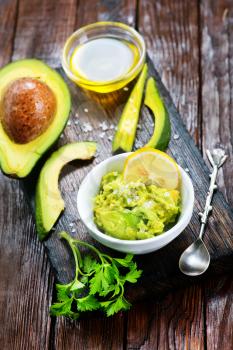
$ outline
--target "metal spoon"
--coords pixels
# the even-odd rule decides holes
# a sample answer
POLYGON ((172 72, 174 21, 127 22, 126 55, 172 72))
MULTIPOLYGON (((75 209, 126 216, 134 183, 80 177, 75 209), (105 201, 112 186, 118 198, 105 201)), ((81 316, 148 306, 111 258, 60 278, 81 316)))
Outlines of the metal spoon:
POLYGON ((206 200, 205 208, 203 213, 199 213, 201 220, 201 227, 199 236, 196 241, 189 246, 182 254, 179 261, 179 267, 182 272, 187 275, 192 276, 198 276, 206 271, 210 263, 210 255, 205 244, 202 239, 204 231, 208 218, 208 216, 212 209, 211 203, 215 189, 217 189, 216 181, 218 170, 223 164, 227 158, 227 156, 223 150, 219 148, 213 150, 212 155, 208 149, 206 152, 207 156, 213 168, 213 170, 210 176, 210 185, 206 200))

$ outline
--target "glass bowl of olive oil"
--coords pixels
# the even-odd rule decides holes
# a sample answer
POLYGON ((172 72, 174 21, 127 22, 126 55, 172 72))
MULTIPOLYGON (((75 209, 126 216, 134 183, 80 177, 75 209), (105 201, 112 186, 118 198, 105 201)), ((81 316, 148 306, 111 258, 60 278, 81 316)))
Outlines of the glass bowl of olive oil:
POLYGON ((67 40, 64 47, 62 57, 62 65, 65 72, 70 79, 78 85, 86 89, 101 93, 108 93, 120 89, 126 85, 138 75, 142 68, 145 60, 145 43, 143 38, 136 30, 125 24, 116 22, 97 22, 81 28, 72 34, 67 40))

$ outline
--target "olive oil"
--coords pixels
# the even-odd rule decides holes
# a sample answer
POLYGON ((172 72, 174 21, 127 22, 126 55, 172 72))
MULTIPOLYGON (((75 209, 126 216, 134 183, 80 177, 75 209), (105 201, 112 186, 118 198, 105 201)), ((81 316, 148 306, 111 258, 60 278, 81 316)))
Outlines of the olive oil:
POLYGON ((86 43, 78 45, 74 50, 70 58, 70 69, 75 76, 84 80, 86 84, 96 84, 96 91, 105 92, 105 85, 112 81, 114 84, 113 90, 120 88, 121 80, 126 78, 127 73, 133 69, 138 62, 140 54, 138 48, 134 44, 127 41, 109 37, 100 37, 86 42, 86 43))

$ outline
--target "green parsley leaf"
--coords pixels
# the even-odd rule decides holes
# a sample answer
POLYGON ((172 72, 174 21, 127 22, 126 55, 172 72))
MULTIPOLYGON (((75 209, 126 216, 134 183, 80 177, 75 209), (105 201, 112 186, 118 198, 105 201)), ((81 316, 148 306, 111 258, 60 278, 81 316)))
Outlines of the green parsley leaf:
POLYGON ((121 310, 128 310, 131 305, 124 297, 124 285, 126 282, 135 283, 143 271, 137 269, 137 264, 133 262, 133 256, 128 253, 124 259, 112 258, 106 254, 102 254, 99 250, 88 243, 73 238, 63 231, 59 236, 66 240, 72 249, 76 263, 75 270, 75 279, 69 283, 64 285, 60 284, 56 284, 57 296, 58 302, 53 304, 50 309, 51 315, 58 316, 65 316, 74 319, 78 318, 81 312, 97 310, 100 308, 106 312, 107 316, 111 316, 121 310), (79 246, 84 246, 90 250, 92 254, 90 255, 85 252, 85 257, 83 257, 79 246), (97 259, 92 256, 95 254, 97 259))
POLYGON ((72 283, 71 283, 64 285, 60 284, 56 284, 57 295, 57 299, 62 302, 65 301, 69 300, 70 298, 69 294, 69 290, 70 286, 72 283))
POLYGON ((109 284, 108 275, 105 276, 104 271, 102 268, 99 268, 91 279, 89 284, 90 288, 90 294, 93 294, 91 295, 101 292, 102 290, 104 291, 108 290, 109 286, 109 284))
POLYGON ((77 291, 84 288, 85 286, 85 284, 84 284, 78 280, 75 280, 72 284, 70 290, 71 291, 77 291))
POLYGON ((91 255, 86 255, 83 260, 83 271, 88 274, 92 272, 98 268, 100 266, 95 259, 93 259, 91 255))
POLYGON ((132 261, 133 257, 133 255, 131 254, 127 254, 125 258, 123 259, 118 258, 114 258, 114 262, 115 261, 121 265, 125 267, 128 267, 130 262, 132 261))
POLYGON ((142 272, 142 270, 137 270, 137 264, 135 263, 131 263, 130 270, 126 275, 124 279, 126 280, 124 281, 127 281, 131 283, 136 283, 138 278, 141 276, 142 272))
POLYGON ((63 316, 61 315, 68 316, 70 313, 72 304, 73 300, 74 299, 68 299, 68 300, 58 303, 54 303, 50 308, 50 312, 52 316, 63 316))
POLYGON ((104 308, 108 317, 111 316, 116 313, 122 310, 127 310, 130 308, 131 304, 122 296, 121 297, 114 299, 112 302, 108 303, 101 303, 101 304, 104 308))
POLYGON ((77 304, 77 307, 79 311, 83 312, 87 311, 91 311, 99 309, 101 306, 100 302, 92 295, 87 295, 86 297, 80 298, 76 300, 77 304))

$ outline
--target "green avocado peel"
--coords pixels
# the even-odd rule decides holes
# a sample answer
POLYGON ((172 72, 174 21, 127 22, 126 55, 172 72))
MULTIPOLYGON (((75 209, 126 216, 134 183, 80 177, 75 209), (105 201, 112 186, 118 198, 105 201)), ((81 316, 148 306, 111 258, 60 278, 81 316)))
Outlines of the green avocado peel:
POLYGON ((151 76, 148 80, 146 88, 144 104, 151 110, 154 116, 155 123, 153 135, 149 141, 144 147, 152 147, 161 150, 165 150, 169 144, 171 133, 171 128, 169 116, 163 101, 159 93, 155 80, 151 76))
POLYGON ((148 69, 147 64, 145 64, 141 73, 128 99, 124 108, 113 140, 112 149, 113 153, 124 152, 130 152, 132 149, 135 137, 137 126, 143 94, 145 82, 147 77, 147 73, 148 69))
POLYGON ((96 151, 97 145, 95 142, 78 142, 74 143, 71 143, 64 146, 55 151, 45 163, 40 173, 36 189, 35 203, 36 211, 36 227, 39 238, 41 240, 45 239, 47 235, 54 225, 65 207, 58 185, 59 175, 64 165, 74 160, 84 160, 91 159, 94 155, 96 151))

